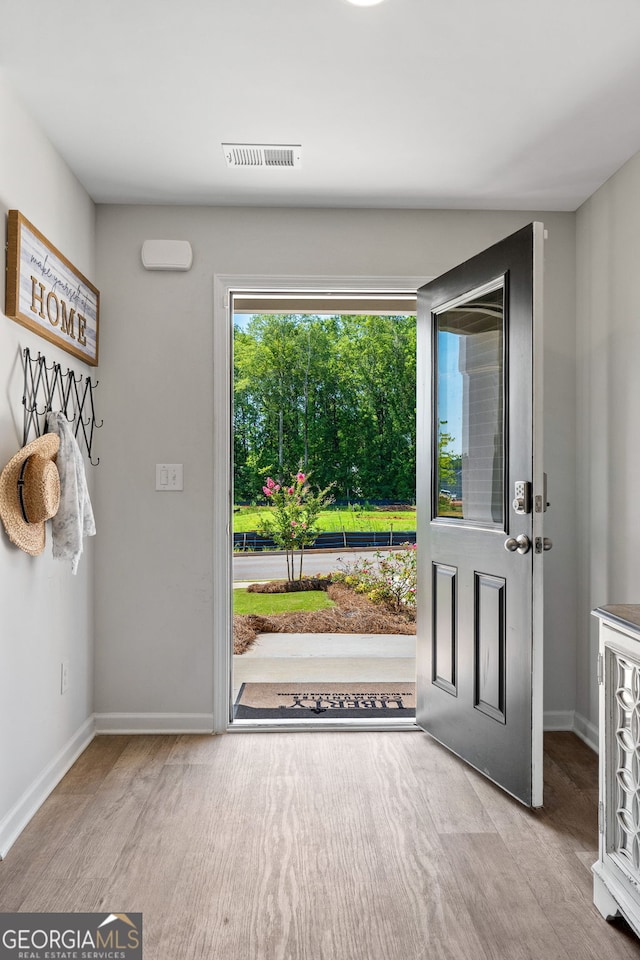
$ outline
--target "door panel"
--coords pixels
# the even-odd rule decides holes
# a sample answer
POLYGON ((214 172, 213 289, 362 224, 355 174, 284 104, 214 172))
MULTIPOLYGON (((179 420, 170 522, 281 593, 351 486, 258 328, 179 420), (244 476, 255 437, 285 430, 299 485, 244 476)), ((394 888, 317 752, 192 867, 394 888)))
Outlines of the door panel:
POLYGON ((542 225, 531 225, 418 290, 418 519, 419 564, 417 674, 417 722, 434 737, 529 806, 542 803, 541 633, 540 628, 542 550, 536 552, 536 534, 540 545, 543 504, 537 448, 541 443, 538 397, 534 399, 534 383, 540 383, 534 327, 539 321, 539 307, 533 291, 540 292, 534 255, 541 248, 542 225), (524 510, 515 511, 516 481, 525 482, 524 510))
POLYGON ((457 694, 456 679, 457 650, 456 637, 456 610, 457 606, 456 589, 457 568, 434 562, 433 567, 433 672, 432 677, 433 683, 453 694, 457 694))
POLYGON ((505 724, 505 671, 506 649, 505 624, 506 600, 506 581, 500 578, 475 572, 475 605, 474 620, 475 626, 474 681, 475 688, 474 705, 477 709, 505 724))

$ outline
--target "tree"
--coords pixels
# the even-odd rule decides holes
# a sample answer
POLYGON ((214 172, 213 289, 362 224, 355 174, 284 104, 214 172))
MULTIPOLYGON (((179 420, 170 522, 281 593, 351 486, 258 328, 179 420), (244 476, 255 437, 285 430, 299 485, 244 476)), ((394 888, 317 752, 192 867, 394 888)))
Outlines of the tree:
POLYGON ((236 327, 234 341, 234 426, 235 498, 252 501, 265 473, 289 475, 301 465, 306 472, 312 471, 321 487, 333 482, 339 499, 415 499, 415 362, 416 340, 415 317, 367 315, 320 316, 310 315, 265 314, 252 317, 245 330, 236 327))
POLYGON ((313 492, 308 481, 308 475, 299 470, 289 482, 277 482, 268 476, 262 489, 270 504, 271 515, 263 518, 259 531, 260 535, 270 537, 286 554, 287 576, 290 581, 294 579, 295 551, 300 550, 299 575, 298 579, 302 579, 304 550, 314 542, 320 531, 317 522, 320 513, 333 499, 329 494, 330 487, 313 492))
POLYGON ((447 421, 442 420, 438 422, 440 428, 438 438, 438 480, 440 489, 446 486, 455 486, 457 483, 457 468, 460 457, 447 449, 454 440, 453 435, 441 428, 447 427, 447 421))

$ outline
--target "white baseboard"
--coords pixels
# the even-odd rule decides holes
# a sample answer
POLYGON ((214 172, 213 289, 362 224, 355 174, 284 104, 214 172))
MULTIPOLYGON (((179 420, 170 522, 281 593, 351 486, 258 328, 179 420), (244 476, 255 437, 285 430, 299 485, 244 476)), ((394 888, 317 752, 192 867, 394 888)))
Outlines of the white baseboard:
POLYGON ((213 714, 149 713, 105 713, 94 715, 96 734, 211 734, 213 730, 213 714))
POLYGON ((545 731, 574 731, 574 720, 575 716, 574 711, 566 710, 568 711, 545 711, 543 719, 544 727, 545 731))
POLYGON ((46 799, 94 737, 94 719, 92 715, 82 725, 24 793, 14 806, 0 822, 0 860, 4 859, 9 849, 46 799))
POLYGON ((544 731, 571 731, 597 753, 599 749, 599 732, 597 726, 575 711, 546 711, 544 715, 544 731))
MULTIPOLYGON (((106 713, 94 715, 96 734, 206 734, 213 732, 213 714, 146 713, 106 713)), ((597 752, 598 748, 598 728, 583 717, 573 711, 545 711, 544 716, 544 731, 572 731, 597 752)))
POLYGON ((573 732, 589 746, 594 752, 599 753, 599 730, 597 726, 580 714, 576 712, 574 721, 573 732))

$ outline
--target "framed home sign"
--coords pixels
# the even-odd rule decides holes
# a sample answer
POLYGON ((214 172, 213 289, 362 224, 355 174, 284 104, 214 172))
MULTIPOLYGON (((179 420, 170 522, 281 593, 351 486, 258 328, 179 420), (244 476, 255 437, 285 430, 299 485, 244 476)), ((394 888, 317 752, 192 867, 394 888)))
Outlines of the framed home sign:
POLYGON ((5 310, 6 315, 90 365, 98 365, 99 292, 18 210, 10 210, 8 214, 7 237, 7 264, 5 310))

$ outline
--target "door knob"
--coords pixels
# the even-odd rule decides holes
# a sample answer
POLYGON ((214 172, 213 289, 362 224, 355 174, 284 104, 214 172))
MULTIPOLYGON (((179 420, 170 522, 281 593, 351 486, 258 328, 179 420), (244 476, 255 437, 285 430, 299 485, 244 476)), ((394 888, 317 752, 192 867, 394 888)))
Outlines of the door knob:
POLYGON ((517 538, 511 537, 505 540, 504 546, 507 551, 512 552, 517 552, 522 555, 526 554, 531 549, 531 542, 529 538, 526 534, 520 534, 517 538))

